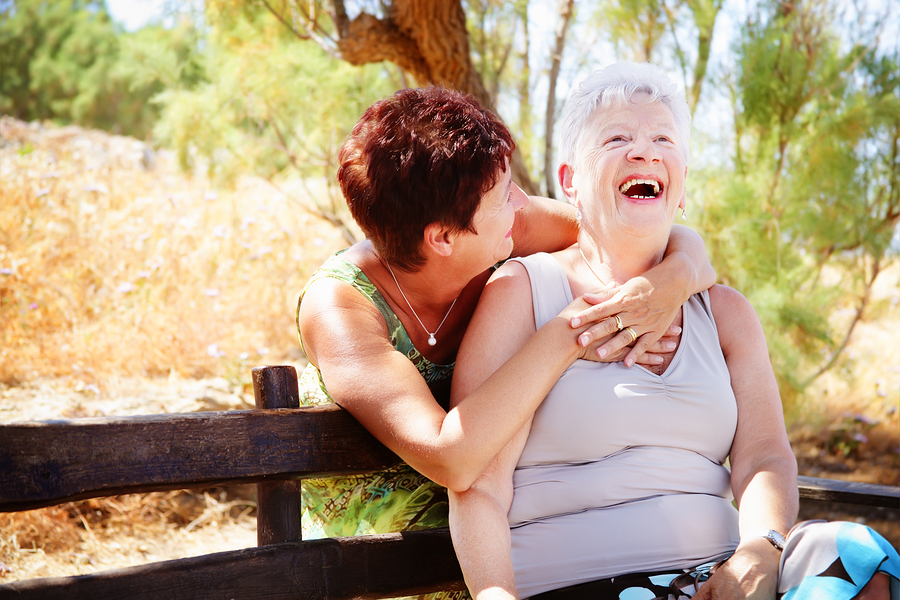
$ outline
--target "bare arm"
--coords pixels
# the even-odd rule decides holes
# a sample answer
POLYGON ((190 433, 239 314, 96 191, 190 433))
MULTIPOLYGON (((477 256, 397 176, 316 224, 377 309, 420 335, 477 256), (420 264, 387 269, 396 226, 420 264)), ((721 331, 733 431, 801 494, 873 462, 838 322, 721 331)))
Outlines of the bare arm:
POLYGON ((551 253, 571 246, 577 239, 578 228, 574 207, 567 203, 543 197, 530 196, 528 206, 516 213, 513 229, 514 248, 513 255, 518 257, 525 256, 538 252, 546 252, 551 253))
MULTIPOLYGON (((624 359, 627 366, 631 366, 664 335, 676 316, 679 308, 692 294, 701 292, 715 283, 715 272, 708 259, 702 238, 690 228, 673 225, 664 259, 660 264, 612 291, 613 296, 587 294, 584 299, 595 305, 576 317, 572 326, 580 326, 583 322, 579 318, 600 322, 588 330, 591 340, 597 339, 616 329, 613 318, 618 314, 624 327, 630 326, 639 338, 624 359)), ((623 331, 601 346, 597 351, 600 358, 613 355, 628 345, 631 339, 628 333, 623 331)))
POLYGON ((761 325, 751 305, 740 293, 724 286, 714 286, 710 291, 711 303, 737 403, 738 426, 730 455, 732 488, 738 504, 741 541, 735 554, 708 584, 709 589, 694 597, 701 600, 714 597, 713 591, 728 590, 724 597, 743 598, 774 598, 780 554, 769 542, 760 536, 773 529, 785 535, 796 520, 798 510, 797 465, 786 434, 782 406, 761 325))
MULTIPOLYGON (((414 468, 436 482, 453 490, 465 490, 477 478, 529 418, 562 373, 574 360, 589 351, 577 345, 578 331, 570 328, 568 318, 587 305, 577 300, 563 315, 553 319, 532 336, 534 326, 519 351, 508 355, 496 373, 466 395, 466 401, 447 412, 438 405, 419 372, 406 356, 396 351, 391 344, 383 318, 376 308, 348 285, 335 280, 321 279, 310 286, 304 297, 299 316, 300 329, 309 358, 319 369, 332 399, 350 412, 378 439, 414 468)), ((500 273, 511 270, 509 265, 495 275, 495 286, 506 280, 500 273)), ((492 319, 505 327, 505 314, 500 311, 492 319)))
POLYGON ((468 590, 475 600, 504 600, 517 597, 511 554, 511 536, 507 517, 513 497, 512 475, 527 438, 530 427, 530 421, 513 439, 469 489, 463 492, 449 492, 449 519, 452 539, 468 590))
MULTIPOLYGON (((512 474, 527 439, 530 419, 474 484, 463 493, 450 493, 450 523, 454 544, 470 593, 478 600, 515 597, 515 584, 510 551, 510 536, 507 516, 513 497, 512 474)), ((477 389, 506 359, 524 346, 535 331, 530 281, 524 267, 518 263, 509 263, 501 270, 510 275, 492 281, 486 286, 458 355, 451 396, 451 406, 465 404, 473 389, 477 389), (498 313, 504 316, 502 320, 497 318, 498 313)))

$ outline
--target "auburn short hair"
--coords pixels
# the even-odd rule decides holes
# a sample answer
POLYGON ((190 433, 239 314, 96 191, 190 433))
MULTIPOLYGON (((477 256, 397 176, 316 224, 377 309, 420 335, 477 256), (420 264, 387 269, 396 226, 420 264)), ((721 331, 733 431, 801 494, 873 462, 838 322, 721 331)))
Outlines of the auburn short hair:
POLYGON ((339 153, 338 180, 353 217, 383 259, 406 270, 417 270, 426 261, 421 249, 425 227, 436 222, 459 231, 474 231, 472 219, 483 197, 499 180, 515 147, 510 132, 495 114, 481 106, 470 96, 440 87, 402 89, 370 106, 357 123, 339 153))

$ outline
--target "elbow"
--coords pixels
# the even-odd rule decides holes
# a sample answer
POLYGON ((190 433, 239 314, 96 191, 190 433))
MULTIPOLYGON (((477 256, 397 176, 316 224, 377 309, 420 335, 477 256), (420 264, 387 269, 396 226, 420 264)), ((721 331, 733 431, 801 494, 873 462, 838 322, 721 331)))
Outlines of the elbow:
POLYGON ((434 482, 446 488, 450 491, 459 494, 463 493, 469 490, 477 479, 479 474, 470 469, 448 467, 440 470, 440 473, 434 473, 435 477, 430 477, 434 482))
POLYGON ((411 457, 407 458, 407 463, 418 472, 435 483, 453 492, 462 493, 468 490, 478 478, 482 470, 468 461, 464 460, 457 456, 450 456, 451 453, 447 453, 437 459, 433 456, 428 459, 421 457, 417 460, 411 457))

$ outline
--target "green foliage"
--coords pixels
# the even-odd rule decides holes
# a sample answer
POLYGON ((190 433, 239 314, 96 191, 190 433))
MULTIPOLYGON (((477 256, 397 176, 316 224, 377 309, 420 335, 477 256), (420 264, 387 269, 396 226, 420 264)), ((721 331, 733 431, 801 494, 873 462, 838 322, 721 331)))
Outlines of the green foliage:
MULTIPOLYGON (((142 137, 148 134, 157 115, 147 100, 162 89, 160 81, 132 79, 129 65, 132 58, 127 52, 132 36, 119 31, 111 19, 102 0, 14 0, 0 4, 3 17, 0 27, 0 54, 3 58, 3 76, 0 80, 0 112, 25 120, 51 120, 62 124, 71 123, 142 137)), ((160 46, 169 46, 171 42, 163 29, 156 28, 160 46)), ((147 37, 149 32, 141 32, 138 37, 147 37)))
MULTIPOLYGON (((255 173, 276 182, 290 175, 334 181, 337 151, 358 117, 375 100, 390 94, 395 90, 381 66, 355 67, 331 57, 314 44, 299 43, 265 11, 244 5, 236 7, 211 3, 207 11, 207 24, 202 65, 192 64, 188 70, 201 72, 192 79, 171 85, 155 99, 163 112, 154 132, 160 141, 177 150, 184 168, 203 168, 224 181, 231 181, 240 173, 255 173)), ((185 65, 171 56, 165 70, 185 72, 185 65)))
POLYGON ((900 215, 897 181, 900 164, 897 150, 900 137, 900 101, 897 58, 866 41, 877 38, 868 34, 852 41, 843 40, 835 26, 842 21, 836 3, 801 1, 789 3, 765 1, 746 24, 736 50, 739 68, 733 83, 736 95, 734 168, 706 173, 704 223, 720 276, 746 294, 757 308, 766 331, 782 392, 789 398, 801 392, 836 356, 848 334, 847 325, 836 326, 827 319, 839 307, 853 308, 859 317, 866 306, 870 285, 885 262, 896 258, 897 248, 890 246, 900 215))
POLYGON ((593 19, 598 25, 605 28, 618 53, 624 59, 640 62, 651 61, 658 62, 655 51, 660 40, 665 33, 668 24, 665 0, 604 0, 597 5, 593 19))

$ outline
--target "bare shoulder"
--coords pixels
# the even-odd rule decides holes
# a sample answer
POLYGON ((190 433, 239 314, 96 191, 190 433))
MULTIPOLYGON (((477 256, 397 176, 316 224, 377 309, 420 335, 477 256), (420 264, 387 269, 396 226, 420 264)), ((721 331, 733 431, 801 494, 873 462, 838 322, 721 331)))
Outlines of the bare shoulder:
POLYGON ((728 286, 717 284, 710 288, 709 292, 711 308, 715 319, 721 345, 723 350, 726 354, 739 348, 746 348, 758 346, 765 347, 765 341, 762 327, 756 312, 746 297, 737 290, 728 286))
POLYGON ((387 326, 377 307, 349 284, 339 280, 325 277, 317 280, 311 284, 305 292, 298 311, 297 321, 306 354, 314 364, 318 364, 317 356, 332 349, 343 348, 359 343, 371 336, 383 340, 388 340, 387 326), (331 345, 338 340, 344 340, 343 344, 331 345))
POLYGON ((709 294, 711 307, 718 320, 719 312, 724 316, 730 316, 735 313, 733 316, 745 317, 751 315, 755 318, 756 314, 751 304, 743 294, 734 288, 720 284, 716 284, 709 288, 709 294))
POLYGON ((516 261, 509 261, 496 271, 485 286, 458 353, 452 384, 451 407, 471 393, 508 359, 524 346, 535 330, 530 283, 527 271, 524 266, 516 261))
POLYGON ((526 310, 531 311, 531 284, 528 272, 523 264, 515 260, 509 260, 493 273, 484 288, 476 313, 489 310, 493 312, 506 308, 503 312, 509 313, 511 309, 521 313, 522 306, 518 303, 527 302, 526 310))

